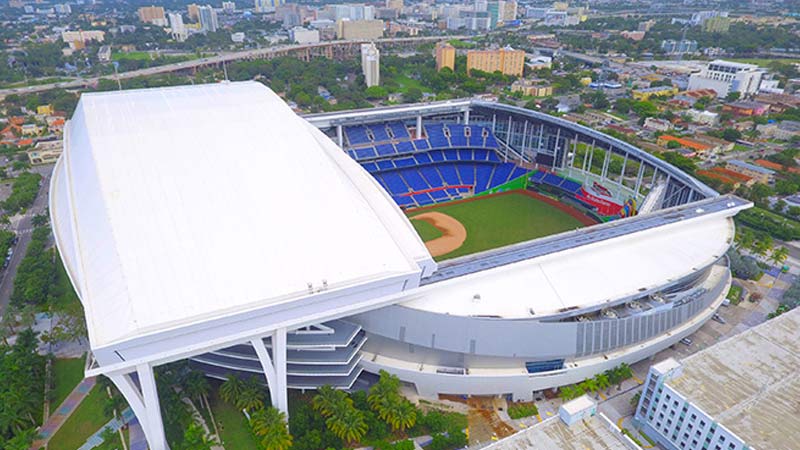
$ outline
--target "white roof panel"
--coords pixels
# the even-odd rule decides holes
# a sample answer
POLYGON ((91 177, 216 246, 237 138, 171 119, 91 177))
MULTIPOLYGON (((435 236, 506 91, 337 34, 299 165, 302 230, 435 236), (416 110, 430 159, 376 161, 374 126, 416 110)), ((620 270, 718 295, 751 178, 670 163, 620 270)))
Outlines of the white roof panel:
POLYGON ((643 289, 654 289, 691 274, 695 270, 708 266, 725 253, 733 236, 733 225, 728 217, 717 215, 643 231, 451 279, 423 286, 420 291, 423 295, 402 304, 408 307, 445 314, 468 316, 493 316, 507 318, 529 318, 532 310, 537 316, 557 313, 561 310, 591 307, 637 294, 643 289))
POLYGON ((93 347, 203 318, 219 317, 229 312, 305 296, 308 282, 319 288, 325 280, 330 288, 361 284, 400 274, 432 270, 434 266, 427 251, 405 216, 371 177, 318 130, 294 114, 280 98, 260 83, 248 82, 88 94, 84 94, 68 127, 65 153, 56 169, 52 205, 57 238, 69 272, 84 304, 93 347))

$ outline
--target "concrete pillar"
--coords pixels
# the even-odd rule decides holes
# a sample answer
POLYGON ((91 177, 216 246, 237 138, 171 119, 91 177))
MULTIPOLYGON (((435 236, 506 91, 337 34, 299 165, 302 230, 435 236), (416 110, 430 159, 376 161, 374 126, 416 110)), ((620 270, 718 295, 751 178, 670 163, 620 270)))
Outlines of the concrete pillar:
POLYGON ((147 439, 148 445, 151 450, 169 450, 164 430, 156 384, 153 372, 153 366, 145 363, 137 366, 136 371, 141 391, 131 377, 131 373, 113 374, 107 375, 120 391, 130 406, 140 423, 147 439))
POLYGON ((423 116, 419 115, 416 118, 416 139, 422 139, 422 117, 423 116))
POLYGON ((463 119, 465 125, 469 125, 470 113, 469 109, 468 109, 464 111, 463 119))
POLYGON ((288 418, 287 371, 287 331, 284 327, 273 332, 272 341, 273 356, 275 360, 276 376, 277 403, 276 407, 280 410, 286 413, 288 418))
POLYGON ((336 129, 337 135, 337 140, 338 144, 341 148, 345 147, 343 145, 343 128, 341 125, 337 125, 336 129))

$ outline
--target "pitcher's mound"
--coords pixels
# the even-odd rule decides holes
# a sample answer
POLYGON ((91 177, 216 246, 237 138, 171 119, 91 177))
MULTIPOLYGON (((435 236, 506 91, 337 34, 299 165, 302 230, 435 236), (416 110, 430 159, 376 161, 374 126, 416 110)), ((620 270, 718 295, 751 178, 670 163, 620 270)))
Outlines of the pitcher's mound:
POLYGON ((441 231, 442 236, 424 243, 432 256, 437 257, 451 252, 462 246, 467 236, 466 228, 456 219, 446 214, 439 212, 432 211, 419 214, 412 217, 411 220, 418 220, 425 221, 441 231))

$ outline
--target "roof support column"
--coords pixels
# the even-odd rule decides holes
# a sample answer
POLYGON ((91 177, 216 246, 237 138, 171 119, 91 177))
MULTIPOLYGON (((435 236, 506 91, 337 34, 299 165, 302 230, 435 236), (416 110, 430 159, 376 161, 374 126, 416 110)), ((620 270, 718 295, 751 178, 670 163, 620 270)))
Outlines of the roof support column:
POLYGON ((288 415, 287 377, 286 356, 286 329, 282 328, 271 333, 272 359, 267 351, 266 347, 262 338, 255 338, 250 341, 255 350, 261 364, 267 383, 270 395, 272 405, 288 415))
POLYGON ((421 115, 417 115, 416 120, 416 129, 415 131, 416 135, 416 139, 422 139, 422 117, 421 115))
POLYGON ((336 127, 337 139, 338 144, 342 149, 343 147, 343 130, 342 125, 337 125, 336 127))
POLYGON ((139 421, 145 434, 149 447, 153 450, 164 450, 168 449, 162 421, 157 391, 152 366, 145 364, 137 366, 137 372, 140 389, 133 380, 131 373, 106 375, 114 383, 128 403, 139 421))
POLYGON ((272 335, 272 343, 273 355, 275 360, 276 376, 276 393, 277 401, 273 400, 273 402, 277 408, 285 413, 288 419, 288 396, 287 392, 288 388, 287 381, 287 331, 285 327, 274 331, 272 335))
POLYGON ((464 112, 463 118, 464 122, 465 125, 469 125, 470 113, 469 109, 466 109, 464 112))

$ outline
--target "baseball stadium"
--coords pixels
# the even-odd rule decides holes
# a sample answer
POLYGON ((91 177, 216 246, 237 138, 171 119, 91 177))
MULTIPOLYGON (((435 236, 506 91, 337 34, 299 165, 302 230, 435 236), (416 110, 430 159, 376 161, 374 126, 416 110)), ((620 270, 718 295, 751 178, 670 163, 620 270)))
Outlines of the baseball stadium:
POLYGON ((504 395, 515 400, 531 400, 539 391, 577 382, 618 365, 645 359, 694 332, 718 310, 730 288, 731 276, 725 255, 734 238, 734 214, 752 205, 734 196, 722 196, 684 172, 634 146, 587 127, 535 111, 475 98, 298 116, 278 96, 258 82, 245 82, 84 94, 66 130, 65 148, 52 177, 50 207, 58 249, 85 309, 94 364, 88 375, 105 374, 118 386, 140 418, 152 448, 165 446, 152 367, 185 358, 212 378, 261 375, 274 405, 286 411, 286 389, 312 389, 325 385, 354 390, 370 384, 382 369, 394 374, 424 397, 444 395, 504 395))

